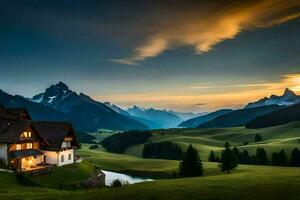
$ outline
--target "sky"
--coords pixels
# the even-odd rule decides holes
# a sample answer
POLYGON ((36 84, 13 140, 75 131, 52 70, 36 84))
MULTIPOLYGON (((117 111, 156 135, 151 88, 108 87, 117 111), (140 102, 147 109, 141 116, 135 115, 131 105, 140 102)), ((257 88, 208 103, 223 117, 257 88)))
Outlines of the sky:
POLYGON ((204 0, 167 0, 163 1, 153 0, 103 0, 99 1, 93 0, 0 0, 0 89, 12 94, 18 94, 29 97, 41 92, 47 87, 59 81, 63 81, 73 90, 87 94, 102 102, 110 101, 124 108, 134 105, 194 112, 210 111, 222 108, 239 108, 250 102, 272 94, 282 94, 287 87, 300 94, 300 2, 296 0, 262 0, 240 1, 218 0, 214 1, 204 0))

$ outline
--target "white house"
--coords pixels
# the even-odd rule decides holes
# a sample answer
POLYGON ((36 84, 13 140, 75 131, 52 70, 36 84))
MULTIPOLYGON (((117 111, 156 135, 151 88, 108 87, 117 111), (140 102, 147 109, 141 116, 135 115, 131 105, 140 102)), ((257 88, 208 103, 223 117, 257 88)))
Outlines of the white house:
POLYGON ((5 109, 0 104, 0 160, 13 169, 22 172, 40 170, 55 165, 60 166, 74 163, 74 149, 79 146, 75 136, 75 134, 71 124, 63 122, 33 122, 25 109, 5 109))

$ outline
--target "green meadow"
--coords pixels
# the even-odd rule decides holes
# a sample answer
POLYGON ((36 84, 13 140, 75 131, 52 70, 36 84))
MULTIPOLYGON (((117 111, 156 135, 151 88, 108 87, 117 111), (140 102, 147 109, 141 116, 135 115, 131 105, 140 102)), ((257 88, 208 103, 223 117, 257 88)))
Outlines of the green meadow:
POLYGON ((126 150, 126 154, 115 154, 107 152, 102 148, 91 150, 88 144, 83 144, 81 149, 77 150, 77 154, 84 158, 83 162, 56 168, 53 173, 32 178, 30 179, 39 186, 22 185, 13 173, 0 172, 0 199, 134 199, 198 199, 211 200, 223 199, 227 200, 252 199, 300 199, 300 169, 291 167, 258 166, 250 165, 241 165, 229 174, 221 173, 217 163, 206 162, 210 150, 221 151, 226 140, 241 149, 245 148, 254 153, 257 147, 263 147, 269 152, 285 149, 288 153, 295 147, 300 147, 300 123, 295 122, 287 125, 264 129, 256 130, 245 129, 241 127, 224 129, 182 129, 160 130, 153 131, 154 137, 150 138, 150 142, 171 141, 183 147, 192 144, 198 149, 204 165, 204 176, 195 178, 172 178, 172 173, 178 170, 179 162, 172 160, 144 159, 140 157, 144 145, 133 146, 126 150), (67 189, 59 190, 58 185, 63 184, 69 185, 80 183, 94 173, 95 166, 101 169, 152 178, 156 181, 129 185, 119 188, 85 189, 67 189), (259 134, 263 137, 263 141, 258 143, 253 142, 255 134, 259 134), (249 145, 241 145, 248 140, 249 145))
MULTIPOLYGON (((207 129, 180 129, 158 130, 152 131, 154 136, 148 142, 154 142, 171 141, 178 144, 183 148, 186 148, 191 143, 199 152, 202 160, 207 160, 211 150, 214 150, 218 155, 222 151, 225 142, 230 142, 231 146, 237 146, 240 150, 247 149, 250 154, 255 154, 256 149, 263 146, 269 155, 269 157, 272 152, 284 149, 288 156, 295 147, 300 147, 300 122, 293 122, 286 125, 261 129, 247 129, 243 127, 207 129), (253 142, 256 134, 262 135, 263 141, 258 143, 253 142), (248 143, 247 145, 243 145, 243 143, 248 143)), ((130 147, 124 152, 127 154, 141 157, 143 149, 143 144, 130 147)))

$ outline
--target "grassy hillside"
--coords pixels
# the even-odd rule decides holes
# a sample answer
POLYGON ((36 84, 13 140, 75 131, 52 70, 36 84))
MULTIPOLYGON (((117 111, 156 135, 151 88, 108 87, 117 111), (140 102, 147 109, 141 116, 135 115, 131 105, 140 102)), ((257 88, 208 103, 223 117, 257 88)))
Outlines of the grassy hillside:
MULTIPOLYGON (((173 141, 184 148, 191 144, 196 148, 197 148, 203 160, 207 160, 210 151, 213 150, 218 153, 222 150, 225 142, 230 142, 232 146, 237 146, 242 150, 246 148, 250 153, 254 153, 258 147, 264 147, 269 154, 277 150, 284 149, 289 154, 293 148, 300 146, 300 122, 293 122, 285 125, 261 129, 247 129, 243 127, 228 128, 200 129, 180 129, 158 130, 152 131, 154 137, 150 138, 149 142, 173 141), (255 143, 254 140, 255 134, 259 134, 263 137, 263 142, 255 143), (249 145, 241 145, 245 142, 249 142, 249 145)), ((128 148, 125 153, 136 156, 141 156, 143 148, 143 144, 128 148)))
POLYGON ((46 175, 33 177, 35 178, 32 179, 37 183, 43 186, 51 187, 55 187, 57 188, 59 184, 60 183, 65 185, 78 184, 82 181, 87 179, 93 174, 94 170, 94 165, 86 161, 83 161, 83 162, 70 165, 66 165, 61 167, 56 167, 54 171, 54 172, 51 173, 46 175))
MULTIPOLYGON (((178 199, 218 199, 226 200, 239 199, 263 199, 265 200, 298 199, 300 194, 300 170, 297 168, 264 166, 253 166, 241 165, 234 173, 228 174, 220 174, 194 178, 159 180, 126 186, 122 188, 105 188, 101 190, 93 189, 87 191, 83 190, 71 191, 60 191, 56 189, 52 189, 45 187, 31 187, 18 185, 12 174, 0 172, 0 199, 78 199, 125 199, 178 199)), ((215 170, 220 171, 215 163, 210 163, 215 170)), ((118 166, 118 161, 114 164, 110 164, 111 169, 118 166)), ((147 170, 153 167, 149 164, 147 170)), ((140 159, 139 162, 145 161, 144 159, 140 159)), ((95 152, 95 154, 100 154, 100 152, 95 152)), ((98 162, 101 162, 101 158, 99 158, 98 162)), ((116 161, 116 158, 112 158, 116 161)))

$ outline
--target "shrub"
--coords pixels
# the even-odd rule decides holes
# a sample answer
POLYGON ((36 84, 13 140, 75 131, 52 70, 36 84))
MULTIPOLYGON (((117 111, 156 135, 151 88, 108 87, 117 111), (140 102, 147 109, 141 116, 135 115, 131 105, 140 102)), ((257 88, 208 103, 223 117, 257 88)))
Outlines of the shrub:
POLYGON ((88 148, 91 149, 98 149, 100 147, 96 144, 94 145, 92 145, 88 148))
POLYGON ((258 134, 256 134, 254 140, 256 142, 261 142, 263 140, 261 136, 258 134))
POLYGON ((118 179, 117 179, 113 181, 111 185, 111 186, 115 188, 122 187, 122 182, 118 179))
POLYGON ((163 159, 180 160, 182 159, 183 153, 181 149, 177 144, 173 144, 172 142, 160 142, 158 143, 149 143, 144 145, 144 148, 142 154, 144 158, 154 158, 163 159))
POLYGON ((107 151, 115 153, 123 153, 125 150, 126 149, 131 146, 141 144, 147 141, 152 135, 150 132, 146 131, 127 131, 129 132, 120 133, 112 135, 104 139, 101 143, 104 148, 106 148, 107 151))

